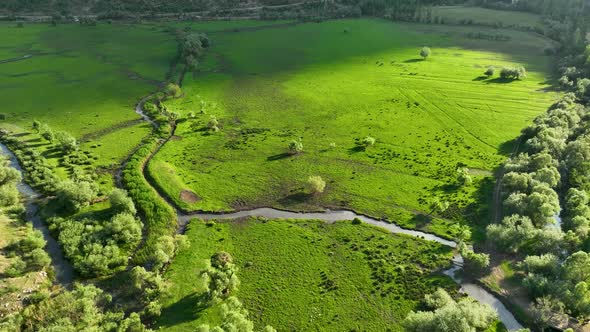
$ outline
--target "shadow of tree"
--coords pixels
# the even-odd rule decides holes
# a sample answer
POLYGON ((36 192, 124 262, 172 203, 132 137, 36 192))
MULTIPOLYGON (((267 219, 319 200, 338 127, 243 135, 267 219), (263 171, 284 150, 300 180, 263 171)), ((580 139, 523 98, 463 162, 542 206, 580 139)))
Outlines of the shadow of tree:
POLYGON ((484 75, 480 76, 479 76, 473 79, 472 81, 483 81, 487 79, 488 79, 488 77, 484 75))
POLYGON ((413 63, 425 61, 425 59, 419 58, 415 58, 413 59, 409 59, 404 61, 404 63, 413 63))
POLYGON ((508 78, 496 77, 498 78, 491 79, 486 81, 486 83, 491 84, 505 84, 513 82, 517 80, 517 79, 508 78))
POLYGON ((188 295, 171 305, 162 309, 161 322, 160 326, 165 327, 169 327, 198 319, 201 312, 209 307, 208 297, 206 293, 197 294, 193 293, 188 295))
POLYGON ((280 153, 282 154, 278 154, 267 157, 267 161, 275 161, 287 158, 291 156, 291 154, 287 153, 280 153))
POLYGON ((314 195, 303 192, 295 192, 297 193, 290 194, 278 200, 278 203, 285 206, 295 205, 305 203, 311 198, 314 197, 312 196, 314 195))
POLYGON ((348 150, 350 154, 355 153, 363 152, 367 149, 363 146, 359 145, 355 145, 354 147, 348 149, 348 150))

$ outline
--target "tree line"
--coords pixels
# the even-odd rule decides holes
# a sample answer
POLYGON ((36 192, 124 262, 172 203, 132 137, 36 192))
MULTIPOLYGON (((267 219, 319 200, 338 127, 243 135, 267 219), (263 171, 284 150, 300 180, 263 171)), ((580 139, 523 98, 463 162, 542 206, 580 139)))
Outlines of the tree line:
MULTIPOLYGON (((590 100, 590 46, 583 48, 576 43, 563 47, 559 63, 560 83, 567 92, 530 126, 523 130, 520 140, 523 144, 523 152, 509 159, 504 166, 505 171, 502 181, 504 219, 498 224, 489 225, 487 229, 488 238, 499 250, 517 254, 522 258, 518 266, 524 274, 523 284, 535 301, 530 311, 535 325, 541 329, 570 316, 582 321, 590 318, 590 216, 590 113, 588 108, 590 100)), ((574 40, 579 27, 562 36, 562 40, 574 40)))

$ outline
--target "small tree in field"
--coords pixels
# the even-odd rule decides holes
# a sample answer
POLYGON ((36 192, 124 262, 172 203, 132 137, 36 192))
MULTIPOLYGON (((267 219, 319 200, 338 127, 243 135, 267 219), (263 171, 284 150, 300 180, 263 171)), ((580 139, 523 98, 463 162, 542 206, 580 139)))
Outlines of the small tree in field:
POLYGON ((430 48, 425 46, 425 47, 422 48, 420 52, 420 56, 425 60, 431 55, 431 50, 430 48))
POLYGON ((467 168, 461 167, 457 169, 457 183, 462 186, 466 186, 471 185, 473 181, 471 177, 467 168))
POLYGON ((293 154, 298 154, 302 152, 303 152, 303 142, 302 144, 301 140, 293 140, 289 143, 288 147, 289 153, 295 155, 293 154))
POLYGON ((307 181, 310 190, 312 194, 320 194, 324 192, 326 186, 326 182, 323 180, 321 176, 310 176, 307 181))
POLYGON ((361 145, 365 148, 367 148, 375 145, 376 141, 376 139, 370 136, 367 136, 361 140, 361 145))
POLYGON ((210 118, 209 122, 208 122, 207 126, 210 130, 215 132, 219 131, 219 126, 218 128, 219 123, 215 116, 213 114, 210 118))

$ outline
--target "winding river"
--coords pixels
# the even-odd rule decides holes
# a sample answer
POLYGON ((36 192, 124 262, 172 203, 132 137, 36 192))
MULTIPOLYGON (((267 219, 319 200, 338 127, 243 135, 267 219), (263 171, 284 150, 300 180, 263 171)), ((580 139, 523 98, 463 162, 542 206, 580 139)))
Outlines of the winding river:
MULTIPOLYGON (((182 230, 189 223, 191 219, 198 218, 206 220, 215 219, 229 220, 246 217, 262 217, 270 219, 315 219, 330 223, 338 221, 358 219, 367 224, 383 228, 394 234, 404 234, 436 242, 454 248, 458 247, 456 242, 428 233, 415 230, 405 229, 395 224, 372 218, 346 210, 304 213, 279 210, 271 208, 258 208, 251 210, 225 214, 203 213, 186 214, 177 210, 179 226, 182 230)), ((41 231, 47 243, 46 249, 51 257, 56 276, 56 281, 62 285, 66 286, 74 280, 75 273, 71 264, 66 260, 58 243, 51 235, 46 225, 39 215, 36 201, 41 195, 23 181, 17 186, 25 201, 27 220, 31 221, 35 229, 41 231)), ((463 258, 457 254, 453 259, 453 267, 443 272, 461 286, 461 291, 467 294, 481 303, 488 304, 497 311, 499 318, 509 331, 514 331, 523 327, 500 300, 480 286, 460 278, 457 273, 463 268, 463 258)), ((0 144, 0 152, 8 157, 10 161, 10 165, 22 173, 23 172, 16 157, 4 144, 0 144)), ((146 121, 156 126, 155 122, 142 112, 142 105, 149 96, 139 101, 135 111, 146 121)))
MULTIPOLYGON (((458 247, 456 242, 429 233, 403 228, 395 224, 372 218, 346 210, 327 210, 323 212, 311 212, 307 213, 286 211, 272 208, 259 208, 250 210, 240 211, 232 213, 184 213, 176 208, 179 229, 184 230, 191 220, 197 218, 207 220, 215 219, 220 220, 229 220, 247 217, 261 217, 271 219, 310 219, 321 220, 328 223, 339 221, 358 219, 367 224, 383 228, 394 234, 404 234, 436 242, 454 248, 458 247)), ((457 254, 453 259, 453 267, 443 272, 461 286, 460 291, 468 295, 481 303, 489 305, 496 310, 500 319, 509 332, 524 328, 501 301, 482 287, 474 283, 462 279, 457 273, 463 268, 463 258, 457 254)), ((156 123, 143 112, 143 104, 151 95, 142 99, 135 107, 135 112, 156 128, 156 123)), ((162 198, 175 208, 164 196, 162 198)), ((149 164, 150 157, 145 167, 149 164)))
MULTIPOLYGON (((17 187, 24 201, 26 212, 26 219, 32 223, 33 227, 41 232, 46 242, 46 250, 50 256, 55 273, 56 282, 65 287, 73 282, 75 274, 73 267, 64 256, 61 248, 57 241, 52 236, 45 223, 39 215, 36 200, 42 196, 22 180, 17 187)), ((10 162, 10 166, 19 171, 22 175, 23 171, 15 155, 5 145, 0 143, 0 153, 6 156, 10 162)))

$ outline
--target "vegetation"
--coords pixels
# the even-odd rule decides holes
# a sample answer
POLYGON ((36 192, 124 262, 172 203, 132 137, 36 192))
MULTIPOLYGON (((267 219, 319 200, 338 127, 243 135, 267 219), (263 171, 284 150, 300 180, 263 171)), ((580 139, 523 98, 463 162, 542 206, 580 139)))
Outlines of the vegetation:
POLYGON ((454 239, 465 224, 481 239, 486 224, 488 199, 493 189, 492 173, 505 159, 522 127, 552 104, 554 94, 544 91, 550 60, 538 49, 549 42, 526 32, 503 30, 512 40, 500 43, 465 38, 468 27, 412 25, 367 19, 355 19, 242 31, 229 34, 208 32, 215 45, 202 59, 198 76, 185 75, 182 87, 184 98, 163 101, 164 107, 180 115, 174 139, 166 143, 147 166, 149 175, 175 205, 186 211, 197 210, 216 212, 264 206, 293 210, 331 209, 346 208, 394 222, 406 228, 419 228, 454 239), (480 79, 484 67, 515 68, 525 64, 528 70, 527 80, 480 79), (330 188, 321 195, 301 195, 309 175, 320 175, 330 188), (457 185, 457 168, 468 168, 471 185, 457 185), (422 45, 428 45, 437 55, 426 61, 418 61, 422 45), (433 200, 447 201, 450 208, 430 213, 433 200), (207 128, 213 114, 220 130, 214 134, 207 128), (517 106, 513 100, 528 100, 517 106), (305 37, 306 43, 295 43, 305 37))
POLYGON ((191 246, 181 250, 164 275, 170 284, 162 300, 162 314, 159 320, 159 328, 168 331, 194 330, 204 324, 211 326, 224 325, 224 305, 234 301, 232 297, 238 298, 249 313, 246 318, 253 322, 255 332, 270 324, 279 331, 284 329, 311 330, 328 326, 335 330, 354 329, 382 330, 389 328, 399 332, 404 317, 412 310, 417 310, 423 297, 441 287, 455 295, 456 286, 450 279, 434 273, 450 265, 451 249, 436 243, 400 235, 392 235, 381 229, 361 224, 357 225, 347 221, 328 224, 318 221, 302 221, 250 219, 240 222, 219 222, 192 220, 186 234, 191 246), (210 294, 226 294, 221 301, 211 305, 210 294), (239 278, 239 288, 234 288, 236 281, 229 282, 236 274, 239 278), (199 316, 194 315, 194 308, 198 308, 199 316), (204 276, 217 276, 208 279, 204 276))
POLYGON ((467 298, 456 301, 444 290, 439 288, 433 293, 425 296, 425 302, 427 307, 434 311, 429 311, 411 312, 404 320, 404 326, 408 332, 434 331, 432 332, 445 331, 451 329, 458 332, 483 331, 489 328, 497 317, 497 313, 489 306, 480 304, 471 299, 467 298))
POLYGON ((163 2, 107 0, 7 1, 0 3, 0 58, 4 113, 0 114, 0 140, 14 152, 23 169, 24 180, 40 192, 39 209, 28 202, 26 215, 17 189, 21 175, 0 159, 0 331, 146 331, 148 327, 196 331, 268 331, 285 330, 502 331, 494 310, 458 295, 455 283, 441 272, 457 252, 464 258, 464 277, 477 278, 507 297, 516 314, 537 330, 588 321, 590 200, 589 154, 590 50, 586 44, 589 10, 581 0, 470 1, 487 7, 435 7, 440 1, 342 0, 177 1, 163 2), (347 209, 456 240, 455 252, 439 243, 387 233, 359 221, 333 223, 249 218, 228 222, 193 220, 186 235, 179 235, 176 210, 167 200, 187 211, 221 212, 262 206, 293 210, 347 209), (70 288, 51 287, 53 275, 44 237, 23 221, 34 212, 42 218, 78 275, 70 288), (547 75, 558 58, 559 85, 570 92, 557 99, 547 75), (203 18, 233 18, 238 16, 302 21, 236 21, 194 22, 203 18), (482 242, 486 236, 506 257, 498 257, 482 242), (517 309, 528 300, 533 304, 525 311, 517 309), (495 222, 485 227, 493 208, 495 222), (493 173, 502 175, 494 189, 493 173), (533 124, 514 136, 535 117, 533 124))

